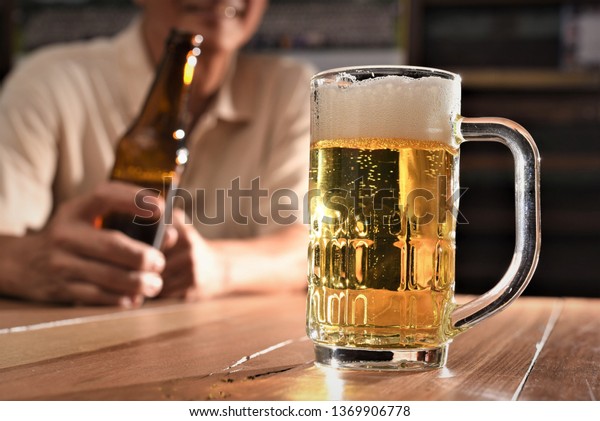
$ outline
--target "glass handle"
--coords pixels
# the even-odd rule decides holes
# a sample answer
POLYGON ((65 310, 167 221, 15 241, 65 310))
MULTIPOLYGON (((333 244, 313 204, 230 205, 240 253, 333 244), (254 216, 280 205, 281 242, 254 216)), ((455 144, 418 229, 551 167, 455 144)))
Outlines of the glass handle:
POLYGON ((530 134, 521 126, 510 120, 498 118, 467 118, 461 117, 457 125, 460 142, 473 141, 494 141, 502 143, 508 147, 513 154, 515 165, 515 209, 516 241, 514 254, 509 267, 500 281, 488 292, 463 305, 457 306, 452 315, 452 322, 457 331, 463 331, 503 309, 520 295, 531 279, 538 261, 541 240, 540 217, 540 159, 537 147, 530 134))

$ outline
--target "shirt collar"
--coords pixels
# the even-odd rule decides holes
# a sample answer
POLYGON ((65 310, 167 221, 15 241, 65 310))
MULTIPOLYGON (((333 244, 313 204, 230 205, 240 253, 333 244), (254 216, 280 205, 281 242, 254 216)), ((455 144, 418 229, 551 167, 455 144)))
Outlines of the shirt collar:
POLYGON ((255 84, 248 83, 238 71, 239 61, 239 57, 237 54, 233 59, 231 64, 228 70, 223 84, 217 93, 214 104, 210 111, 217 118, 224 121, 233 122, 244 122, 250 120, 252 114, 251 109, 254 96, 255 84))
MULTIPOLYGON (((115 37, 119 62, 123 73, 123 88, 125 92, 126 108, 132 119, 137 115, 155 76, 156 70, 151 61, 143 37, 141 19, 138 15, 121 33, 115 37)), ((251 119, 253 102, 257 88, 256 84, 249 80, 245 72, 239 72, 240 58, 237 54, 232 60, 228 70, 223 84, 217 93, 213 104, 205 114, 210 114, 209 118, 232 122, 245 122, 251 119)))

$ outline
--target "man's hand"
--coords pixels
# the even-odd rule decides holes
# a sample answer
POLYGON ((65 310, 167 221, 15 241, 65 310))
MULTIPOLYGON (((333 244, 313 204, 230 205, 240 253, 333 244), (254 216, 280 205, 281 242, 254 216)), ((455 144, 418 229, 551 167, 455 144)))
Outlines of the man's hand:
MULTIPOLYGON (((101 185, 89 194, 70 200, 59 207, 45 228, 38 232, 29 233, 22 237, 0 236, 0 264, 4 269, 0 277, 0 293, 32 300, 91 305, 119 305, 128 307, 140 305, 145 297, 153 297, 159 294, 163 285, 161 274, 165 267, 165 257, 161 252, 120 232, 94 227, 96 220, 113 212, 127 213, 133 215, 141 213, 134 200, 141 188, 117 182, 109 182, 101 185)), ((144 202, 151 205, 144 213, 161 211, 158 199, 147 197, 144 202)))
POLYGON ((166 257, 166 267, 163 273, 164 287, 160 295, 162 297, 170 297, 183 298, 189 301, 221 295, 227 292, 225 288, 226 264, 211 247, 210 243, 203 239, 193 225, 185 222, 185 216, 183 211, 179 209, 173 209, 173 224, 168 227, 167 234, 162 248, 166 257))
POLYGON ((183 211, 175 209, 173 224, 169 226, 163 248, 167 262, 163 273, 164 287, 160 296, 184 298, 188 300, 212 297, 228 294, 253 293, 283 293, 302 290, 306 284, 305 268, 306 264, 305 252, 307 239, 306 227, 299 225, 284 227, 272 234, 250 239, 232 239, 208 240, 202 237, 190 223, 185 224, 183 211))

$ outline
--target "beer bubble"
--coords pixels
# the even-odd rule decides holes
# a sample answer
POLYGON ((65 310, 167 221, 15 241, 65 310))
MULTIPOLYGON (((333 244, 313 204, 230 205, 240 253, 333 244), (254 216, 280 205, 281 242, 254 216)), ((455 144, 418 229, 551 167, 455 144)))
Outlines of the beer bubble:
POLYGON ((336 76, 335 80, 337 84, 338 88, 345 88, 351 86, 357 79, 356 77, 348 73, 344 72, 342 72, 336 76))

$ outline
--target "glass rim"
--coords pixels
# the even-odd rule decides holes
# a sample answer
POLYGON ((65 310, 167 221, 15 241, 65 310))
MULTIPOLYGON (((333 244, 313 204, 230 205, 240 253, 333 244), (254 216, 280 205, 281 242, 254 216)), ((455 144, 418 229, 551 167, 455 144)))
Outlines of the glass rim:
POLYGON ((440 77, 444 79, 461 82, 461 78, 459 74, 451 72, 446 70, 430 67, 403 65, 363 65, 359 66, 350 66, 327 69, 316 73, 311 79, 312 81, 329 78, 343 73, 347 73, 353 76, 362 75, 367 75, 371 74, 371 78, 397 75, 398 76, 404 76, 413 78, 432 77, 440 77))

